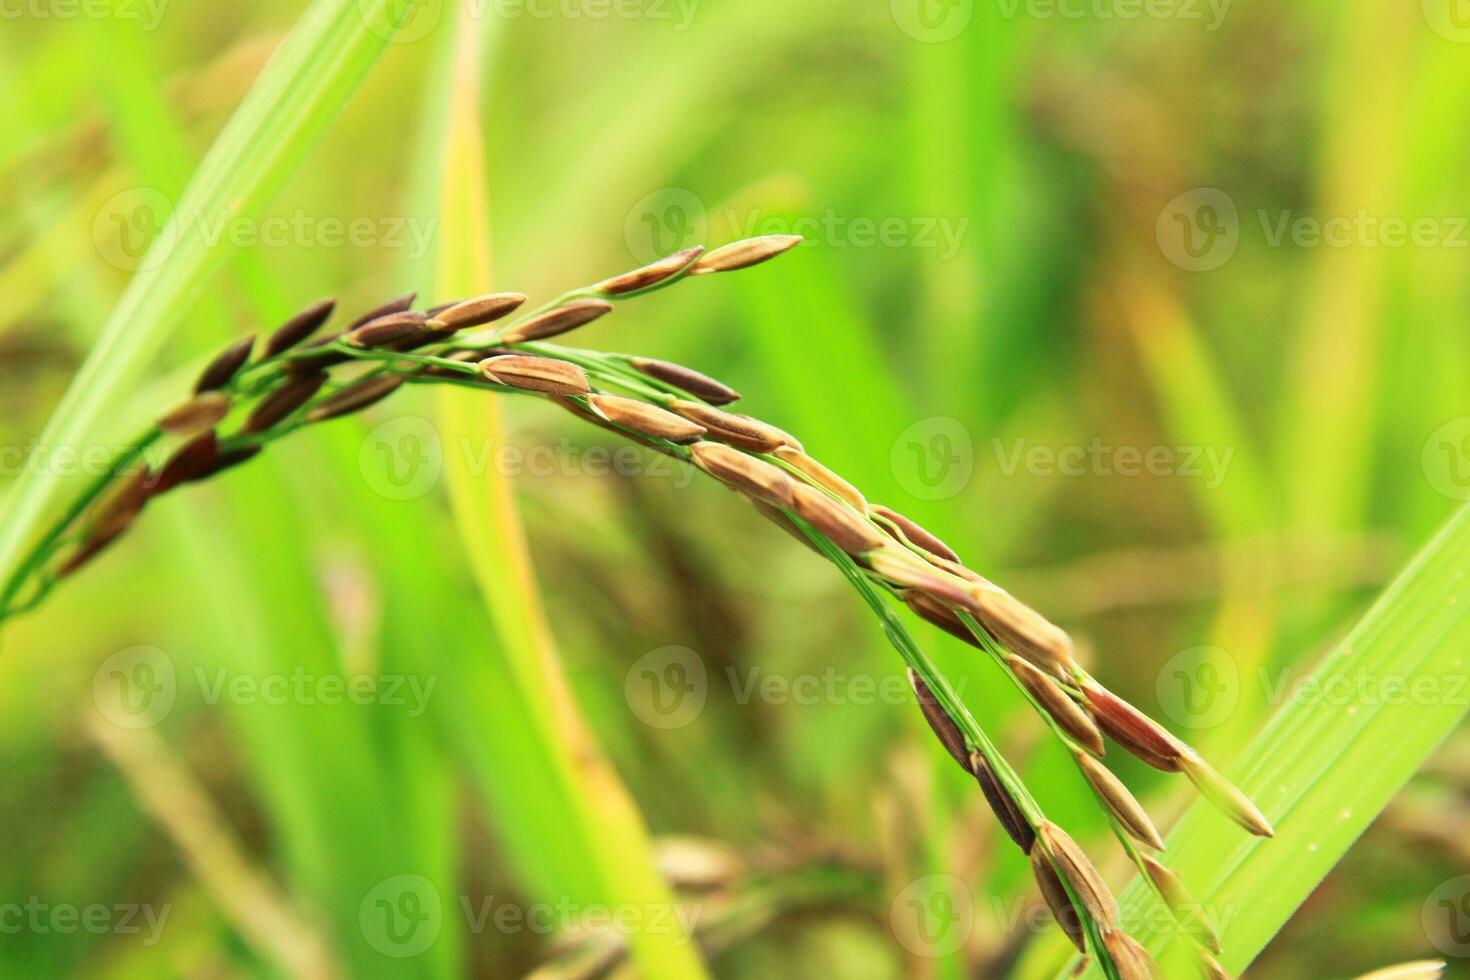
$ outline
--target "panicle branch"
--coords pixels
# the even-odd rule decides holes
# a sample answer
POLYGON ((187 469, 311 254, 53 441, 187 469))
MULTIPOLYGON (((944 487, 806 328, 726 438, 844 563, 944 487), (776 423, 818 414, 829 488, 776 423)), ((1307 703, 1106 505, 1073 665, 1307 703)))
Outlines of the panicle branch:
POLYGON ((526 296, 499 292, 415 311, 413 293, 393 298, 316 340, 336 309, 335 300, 320 300, 285 321, 257 348, 253 336, 231 344, 207 363, 189 398, 165 413, 139 446, 164 438, 175 445, 156 471, 131 456, 90 489, 42 542, 0 596, 0 619, 33 605, 59 580, 78 571, 133 525, 152 498, 248 461, 274 440, 300 428, 361 412, 409 383, 447 383, 547 398, 580 417, 689 463, 754 503, 762 514, 812 545, 842 570, 883 620, 885 631, 904 657, 920 712, 945 750, 977 783, 999 824, 1032 865, 1039 890, 1078 949, 1094 957, 1111 978, 1152 977, 1154 968, 1143 948, 1119 929, 1116 900, 1081 847, 1042 811, 947 682, 894 617, 881 593, 900 599, 915 615, 991 656, 1067 749, 1134 863, 1200 950, 1200 962, 1218 973, 1219 936, 1175 875, 1143 848, 1161 852, 1165 841, 1138 800, 1104 764, 1105 737, 1154 768, 1186 774, 1204 797, 1252 833, 1269 837, 1272 827, 1256 806, 1190 747, 1095 680, 1076 661, 1070 636, 1044 616, 970 568, 940 537, 895 509, 869 502, 861 491, 813 457, 787 431, 727 407, 741 397, 732 387, 690 368, 662 360, 561 347, 544 340, 590 325, 613 311, 615 303, 697 276, 746 268, 782 254, 800 241, 795 236, 764 236, 706 251, 696 247, 573 291, 515 318, 526 296))

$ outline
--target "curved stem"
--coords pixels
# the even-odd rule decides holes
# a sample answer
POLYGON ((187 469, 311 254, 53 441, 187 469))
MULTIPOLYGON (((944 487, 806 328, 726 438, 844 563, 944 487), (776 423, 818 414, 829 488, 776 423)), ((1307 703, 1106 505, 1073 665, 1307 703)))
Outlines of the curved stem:
POLYGON ((151 428, 116 456, 103 473, 99 474, 72 503, 57 522, 26 554, 0 593, 0 621, 33 607, 49 592, 51 582, 47 584, 26 602, 12 607, 12 601, 26 582, 54 553, 66 532, 86 510, 107 488, 116 476, 137 459, 162 435, 156 426, 151 428))

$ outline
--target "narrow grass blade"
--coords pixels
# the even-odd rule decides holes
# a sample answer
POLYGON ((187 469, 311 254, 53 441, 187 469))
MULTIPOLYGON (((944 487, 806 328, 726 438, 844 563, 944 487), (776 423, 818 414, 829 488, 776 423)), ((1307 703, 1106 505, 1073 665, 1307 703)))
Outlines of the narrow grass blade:
MULTIPOLYGON (((1307 682, 1318 691, 1354 690, 1359 695, 1345 705, 1336 698, 1291 698, 1231 769, 1242 790, 1256 799, 1277 830, 1276 838, 1263 841, 1242 836, 1207 805, 1195 804, 1167 840, 1171 865, 1206 907, 1218 911, 1226 967, 1239 974, 1253 959, 1466 713, 1462 694, 1470 632, 1470 508, 1465 508, 1428 544, 1307 682), (1375 696, 1388 682, 1419 694, 1400 698, 1375 696)), ((1171 936, 1141 935, 1170 976, 1187 974, 1188 953, 1171 936)), ((1148 889, 1136 880, 1123 895, 1125 913, 1136 921, 1157 921, 1148 889)))
MULTIPOLYGON (((203 285, 228 251, 211 244, 200 221, 188 220, 189 215, 229 213, 252 216, 277 191, 359 83, 393 34, 389 0, 318 0, 307 11, 213 145, 174 211, 178 217, 156 240, 103 329, 101 337, 78 372, 39 439, 38 445, 82 447, 91 441, 121 392, 134 382, 167 338, 185 304, 203 285)), ((61 477, 53 468, 27 467, 13 484, 0 511, 0 580, 12 572, 35 525, 61 489, 61 477)))
MULTIPOLYGON (((476 475, 464 454, 450 453, 446 461, 454 512, 501 646, 497 653, 507 659, 511 677, 529 710, 531 730, 523 734, 551 750, 549 779, 561 793, 568 837, 559 837, 556 847, 573 847, 587 856, 598 902, 615 909, 672 911, 675 897, 656 871, 647 830, 636 805, 602 754, 571 693, 544 613, 510 477, 493 469, 476 475)), ((439 251, 435 278, 438 295, 475 295, 491 288, 488 207, 479 104, 483 33, 467 7, 462 9, 454 45, 453 76, 442 160, 439 251)), ((628 940, 642 975, 652 978, 697 978, 705 975, 691 937, 673 924, 667 929, 634 930, 628 940)), ((442 438, 447 446, 500 436, 500 401, 451 391, 439 399, 442 438)))

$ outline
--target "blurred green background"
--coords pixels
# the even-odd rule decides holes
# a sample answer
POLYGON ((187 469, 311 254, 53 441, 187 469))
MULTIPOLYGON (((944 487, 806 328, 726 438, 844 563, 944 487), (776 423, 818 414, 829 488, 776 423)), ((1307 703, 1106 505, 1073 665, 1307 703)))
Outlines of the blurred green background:
MULTIPOLYGON (((761 269, 701 279, 626 305, 572 342, 680 361, 719 377, 867 494, 924 522, 981 570, 1074 632, 1095 675, 1226 764, 1290 687, 1470 490, 1466 301, 1470 296, 1470 14, 1456 0, 1266 3, 1259 0, 896 0, 853 5, 821 0, 483 0, 459 26, 487 32, 479 90, 495 286, 545 299, 689 245, 769 233, 803 233, 804 245, 761 269)), ((719 977, 1047 976, 1025 863, 1005 845, 979 795, 933 745, 880 631, 837 574, 728 494, 664 459, 610 454, 611 436, 527 399, 506 406, 506 432, 468 443, 441 430, 433 397, 407 390, 369 414, 284 441, 261 462, 150 511, 135 534, 0 637, 1 974, 16 977, 597 976, 622 970, 617 913, 560 884, 577 876, 557 819, 533 795, 540 757, 507 683, 464 542, 449 511, 442 459, 513 478, 548 618, 576 704, 637 805, 719 977), (906 911, 935 890, 934 874, 956 877, 960 925, 935 941, 906 911)), ((298 2, 211 5, 152 0, 17 0, 0 10, 0 462, 7 483, 211 141, 303 8, 298 2)), ((117 441, 183 392, 202 357, 326 294, 348 314, 417 287, 451 216, 422 206, 423 160, 457 80, 439 73, 457 25, 451 3, 425 0, 263 217, 194 216, 230 255, 117 425, 117 441)), ((1470 956, 1466 934, 1435 929, 1434 905, 1470 866, 1470 744, 1450 745, 1399 797, 1251 970, 1253 978, 1343 977, 1421 955, 1470 956)), ((1127 878, 1077 778, 998 675, 957 642, 918 631, 1046 805, 1127 878)), ((1165 821, 1189 799, 1176 782, 1124 761, 1120 773, 1165 821)))

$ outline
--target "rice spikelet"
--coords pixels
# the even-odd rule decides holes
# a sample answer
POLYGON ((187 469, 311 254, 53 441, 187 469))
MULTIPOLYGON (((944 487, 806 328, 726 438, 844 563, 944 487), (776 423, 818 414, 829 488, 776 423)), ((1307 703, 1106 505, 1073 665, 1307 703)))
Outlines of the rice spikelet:
POLYGON ((1050 909, 1059 927, 1080 953, 1087 953, 1086 938, 1081 915, 1073 903, 1055 868, 1047 856, 1040 842, 1035 842, 1027 852, 1033 874, 1043 898, 1050 909))
POLYGON ((649 264, 607 279, 593 287, 597 291, 610 295, 621 295, 650 287, 664 281, 682 270, 699 257, 704 251, 703 245, 696 245, 665 257, 649 264))
POLYGON ((916 589, 907 589, 902 596, 905 602, 914 613, 933 625, 966 643, 979 648, 980 642, 954 612, 951 608, 926 593, 916 589))
POLYGON ((987 631, 1009 650, 1062 677, 1069 676, 1074 664, 1072 642, 1067 634, 1033 609, 998 587, 975 583, 968 592, 965 607, 987 631))
POLYGON ((874 504, 871 508, 874 514, 883 518, 895 525, 909 543, 950 562, 960 563, 959 556, 944 542, 916 522, 902 514, 883 505, 874 504))
POLYGON ((347 333, 341 340, 352 346, 362 348, 383 347, 418 333, 427 319, 422 311, 397 311, 375 319, 347 333))
POLYGON ((1035 839, 1035 833, 1017 803, 999 779, 986 759, 978 751, 970 754, 970 766, 991 809, 1004 830, 1024 853, 1029 853, 1035 839))
POLYGON ((885 536, 844 504, 835 500, 822 490, 797 482, 793 482, 793 508, 798 515, 849 555, 858 556, 882 547, 886 544, 885 536))
POLYGON ((1090 755, 1079 753, 1074 756, 1084 775, 1110 811, 1131 836, 1142 843, 1157 850, 1164 850, 1165 843, 1146 811, 1124 784, 1105 766, 1090 755))
POLYGON ((695 261, 689 272, 692 276, 743 269, 769 260, 797 245, 803 240, 801 235, 767 235, 740 240, 717 248, 705 254, 695 261))
POLYGON ((1100 731, 1083 709, 1048 675, 1023 658, 1009 654, 1007 661, 1013 674, 1025 687, 1064 731, 1094 755, 1104 755, 1105 748, 1100 731))
POLYGON ((1187 890, 1177 874, 1150 855, 1144 854, 1142 858, 1146 872, 1180 927, 1198 938, 1210 949, 1217 953, 1221 951, 1220 939, 1216 928, 1203 907, 1187 890))
POLYGON ((241 431, 247 434, 254 434, 266 431, 290 416, 313 397, 328 380, 328 375, 322 371, 309 374, 292 375, 278 388, 262 399, 247 419, 241 431))
POLYGON ((916 589, 942 603, 957 604, 963 603, 968 597, 967 584, 934 569, 899 545, 892 545, 867 555, 864 560, 872 570, 893 584, 906 589, 916 589))
POLYGON ((560 395, 588 394, 591 390, 585 372, 580 366, 554 358, 513 354, 491 357, 480 362, 481 371, 491 380, 511 387, 560 395))
POLYGON ((1117 923, 1118 911, 1116 900, 1091 861, 1071 837, 1057 825, 1049 821, 1043 821, 1037 829, 1038 836, 1047 850, 1054 858, 1058 874, 1067 882, 1072 892, 1090 916, 1102 926, 1113 928, 1117 923))
POLYGON ((336 303, 335 299, 324 299, 301 310, 276 329, 267 339, 262 350, 262 356, 266 358, 273 357, 295 346, 306 339, 324 324, 330 317, 335 308, 336 303))
POLYGON ((159 419, 158 427, 171 435, 190 436, 213 427, 228 415, 231 405, 230 397, 221 391, 207 391, 193 396, 171 410, 159 419))
POLYGON ((1130 936, 1123 932, 1110 928, 1104 930, 1102 935, 1103 945, 1118 971, 1121 980, 1155 980, 1159 975, 1156 964, 1140 944, 1130 936))
POLYGON ((1263 837, 1274 837, 1274 830, 1270 823, 1250 799, 1191 749, 1186 749, 1180 758, 1180 768, 1204 797, 1238 824, 1253 834, 1263 837))
POLYGON ((809 478, 814 483, 830 491, 853 507, 860 514, 868 514, 869 505, 860 491, 845 480, 800 449, 790 445, 783 445, 775 448, 771 453, 779 459, 809 478))
POLYGON ((591 394, 587 400, 592 409, 605 420, 653 437, 674 442, 685 442, 706 434, 704 427, 683 417, 636 399, 604 394, 591 394))
POLYGON ((527 298, 524 294, 512 292, 488 294, 454 303, 431 312, 425 324, 429 329, 439 332, 464 330, 500 319, 521 306, 527 298))
POLYGON ((701 441, 693 444, 690 448, 693 461, 699 468, 732 487, 746 492, 777 507, 788 509, 793 505, 794 485, 785 472, 771 464, 726 445, 717 442, 701 441))
POLYGON ((499 342, 506 344, 515 344, 559 335, 580 327, 605 315, 613 309, 613 305, 603 299, 576 299, 507 328, 499 336, 499 342))
POLYGON ((970 762, 971 754, 964 737, 956 724, 913 668, 908 668, 908 678, 915 692, 920 708, 932 730, 946 750, 965 771, 973 775, 970 762))
POLYGON ((219 353, 202 371, 196 382, 194 390, 196 394, 218 389, 226 386, 249 359, 253 351, 255 338, 253 334, 232 344, 219 353))
POLYGON ((404 381, 402 376, 389 374, 366 377, 333 393, 307 413, 306 420, 310 423, 325 421, 360 411, 381 400, 396 390, 404 381))
POLYGON ((639 357, 628 358, 628 363, 642 374, 680 389, 714 406, 720 406, 739 400, 740 394, 732 388, 715 379, 677 363, 639 357))
POLYGON ((757 452, 771 452, 782 445, 799 446, 794 437, 773 426, 747 416, 676 398, 669 406, 674 412, 706 428, 710 437, 737 447, 757 452))
POLYGON ((1083 692, 1093 707, 1096 719, 1100 727, 1119 744, 1143 761, 1163 771, 1179 771, 1181 761, 1187 747, 1166 730, 1128 703, 1089 678, 1082 685, 1083 692))

